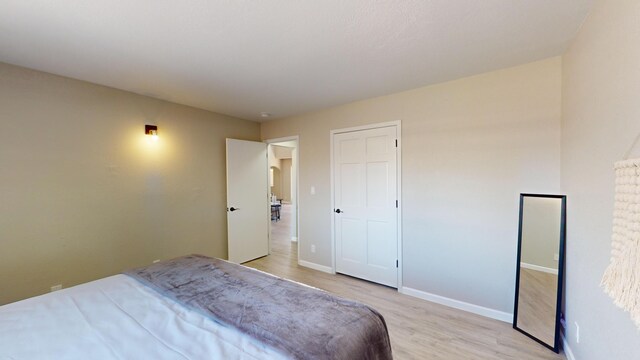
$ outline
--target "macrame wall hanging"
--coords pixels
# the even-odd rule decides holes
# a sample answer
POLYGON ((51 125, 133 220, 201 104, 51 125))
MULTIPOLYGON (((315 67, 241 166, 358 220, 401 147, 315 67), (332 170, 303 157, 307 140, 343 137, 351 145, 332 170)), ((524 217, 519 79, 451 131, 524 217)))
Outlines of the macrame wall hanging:
POLYGON ((637 327, 640 328, 640 159, 627 159, 640 138, 640 133, 622 160, 615 163, 615 204, 614 209, 611 260, 602 280, 602 285, 606 293, 612 297, 616 305, 629 312, 637 327))

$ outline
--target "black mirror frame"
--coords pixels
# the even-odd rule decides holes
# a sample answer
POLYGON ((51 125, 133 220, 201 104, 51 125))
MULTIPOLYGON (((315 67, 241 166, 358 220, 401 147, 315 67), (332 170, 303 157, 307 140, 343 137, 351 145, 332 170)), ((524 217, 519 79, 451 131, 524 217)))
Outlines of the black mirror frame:
POLYGON ((520 196, 519 222, 517 254, 516 273, 516 282, 514 306, 513 328, 553 351, 559 354, 560 344, 560 332, 561 310, 563 291, 565 259, 566 235, 566 195, 535 194, 523 193, 520 196), (548 344, 523 330, 517 326, 518 312, 518 304, 520 280, 520 268, 522 240, 523 211, 524 197, 553 198, 561 199, 561 222, 559 252, 558 275, 555 324, 554 344, 548 344))

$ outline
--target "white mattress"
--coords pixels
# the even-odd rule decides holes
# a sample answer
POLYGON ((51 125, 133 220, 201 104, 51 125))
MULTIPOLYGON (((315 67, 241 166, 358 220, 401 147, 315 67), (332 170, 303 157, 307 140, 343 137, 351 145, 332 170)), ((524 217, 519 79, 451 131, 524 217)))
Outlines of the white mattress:
POLYGON ((158 294, 125 275, 118 275, 0 307, 0 359, 285 359, 283 355, 232 328, 221 325, 158 294))

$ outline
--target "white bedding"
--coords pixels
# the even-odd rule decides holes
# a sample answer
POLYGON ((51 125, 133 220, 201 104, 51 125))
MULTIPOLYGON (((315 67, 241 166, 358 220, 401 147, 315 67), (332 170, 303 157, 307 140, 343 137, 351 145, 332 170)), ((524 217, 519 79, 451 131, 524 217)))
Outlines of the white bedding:
POLYGON ((0 307, 0 359, 284 359, 283 355, 232 328, 221 325, 158 294, 125 275, 117 275, 60 291, 14 303, 0 307))

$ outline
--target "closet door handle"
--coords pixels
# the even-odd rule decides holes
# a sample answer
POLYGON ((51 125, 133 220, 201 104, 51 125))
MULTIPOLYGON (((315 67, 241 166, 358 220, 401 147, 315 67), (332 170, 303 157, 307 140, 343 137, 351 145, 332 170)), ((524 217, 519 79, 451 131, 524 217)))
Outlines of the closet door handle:
POLYGON ((335 209, 334 211, 339 214, 342 213, 343 213, 345 212, 340 209, 335 209))
POLYGON ((235 211, 240 210, 239 208, 231 207, 229 209, 228 207, 228 211, 234 212, 235 211))

